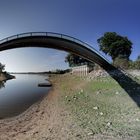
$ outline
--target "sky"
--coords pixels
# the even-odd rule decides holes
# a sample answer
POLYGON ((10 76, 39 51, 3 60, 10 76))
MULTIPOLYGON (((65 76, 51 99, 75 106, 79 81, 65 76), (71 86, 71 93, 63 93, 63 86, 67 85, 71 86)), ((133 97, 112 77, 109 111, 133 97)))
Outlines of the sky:
MULTIPOLYGON (((135 60, 140 53, 140 27, 140 0, 0 0, 0 40, 9 36, 21 33, 28 32, 41 32, 39 31, 48 32, 55 32, 65 34, 74 37, 83 41, 87 43, 97 50, 99 50, 97 39, 101 37, 105 32, 116 32, 123 36, 127 36, 129 40, 131 40, 133 44, 133 49, 131 54, 130 59, 135 60)), ((61 51, 43 48, 22 48, 18 49, 14 49, 0 52, 0 62, 6 65, 6 70, 12 72, 42 71, 52 70, 61 68, 63 69, 68 68, 68 64, 65 63, 64 60, 67 53, 61 51)), ((107 59, 111 60, 109 56, 104 55, 107 59)))

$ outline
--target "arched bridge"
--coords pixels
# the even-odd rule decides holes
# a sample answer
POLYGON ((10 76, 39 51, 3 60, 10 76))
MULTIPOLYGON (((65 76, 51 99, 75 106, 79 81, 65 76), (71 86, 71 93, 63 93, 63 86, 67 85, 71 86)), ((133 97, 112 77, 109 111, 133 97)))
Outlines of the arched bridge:
POLYGON ((23 33, 8 37, 2 40, 0 40, 0 51, 2 51, 15 48, 28 47, 41 47, 52 48, 60 50, 62 50, 76 54, 92 62, 94 62, 98 64, 102 67, 107 70, 113 69, 113 66, 107 61, 105 57, 104 57, 97 51, 89 45, 75 38, 65 35, 56 33, 48 32, 30 32, 26 33, 23 33))

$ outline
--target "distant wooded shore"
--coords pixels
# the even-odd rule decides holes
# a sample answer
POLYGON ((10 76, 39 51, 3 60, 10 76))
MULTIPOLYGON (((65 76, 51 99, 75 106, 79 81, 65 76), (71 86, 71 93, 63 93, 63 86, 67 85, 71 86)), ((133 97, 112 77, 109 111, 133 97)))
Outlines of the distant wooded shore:
POLYGON ((10 74, 63 74, 71 71, 68 69, 65 70, 58 70, 52 71, 38 72, 10 72, 10 74))

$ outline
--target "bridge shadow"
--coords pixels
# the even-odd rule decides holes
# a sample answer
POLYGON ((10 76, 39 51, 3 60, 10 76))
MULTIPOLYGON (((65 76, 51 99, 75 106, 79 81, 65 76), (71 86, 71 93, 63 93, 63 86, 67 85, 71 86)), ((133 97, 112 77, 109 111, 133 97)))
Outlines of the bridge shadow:
POLYGON ((140 84, 137 78, 134 77, 126 73, 126 72, 116 68, 115 67, 113 71, 107 70, 106 70, 112 78, 116 80, 120 86, 124 89, 131 98, 137 105, 139 108, 140 106, 140 84))

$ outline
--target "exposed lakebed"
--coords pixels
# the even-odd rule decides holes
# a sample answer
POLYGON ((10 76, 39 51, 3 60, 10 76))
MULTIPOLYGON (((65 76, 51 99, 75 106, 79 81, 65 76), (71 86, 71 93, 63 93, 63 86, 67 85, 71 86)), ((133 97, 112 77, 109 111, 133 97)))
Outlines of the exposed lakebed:
POLYGON ((47 81, 45 80, 47 76, 46 75, 28 74, 15 74, 16 79, 9 80, 4 83, 1 84, 0 93, 0 119, 10 117, 15 116, 21 113, 27 109, 33 104, 42 99, 48 92, 50 88, 51 87, 38 87, 38 84, 44 82, 46 83, 47 81))

